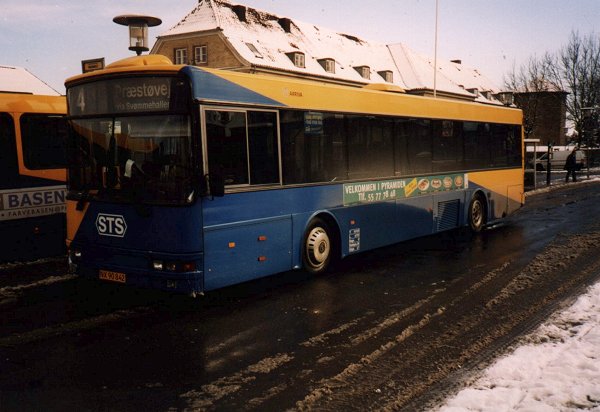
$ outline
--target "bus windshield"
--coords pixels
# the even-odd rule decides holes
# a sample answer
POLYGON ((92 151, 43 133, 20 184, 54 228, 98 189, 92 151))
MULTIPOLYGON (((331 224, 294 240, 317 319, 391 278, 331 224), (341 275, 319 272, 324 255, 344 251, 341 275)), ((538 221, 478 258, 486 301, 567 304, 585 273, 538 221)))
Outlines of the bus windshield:
POLYGON ((185 204, 193 201, 193 167, 190 119, 188 115, 166 114, 140 116, 120 116, 72 119, 69 149, 69 195, 74 198, 152 204, 185 204))

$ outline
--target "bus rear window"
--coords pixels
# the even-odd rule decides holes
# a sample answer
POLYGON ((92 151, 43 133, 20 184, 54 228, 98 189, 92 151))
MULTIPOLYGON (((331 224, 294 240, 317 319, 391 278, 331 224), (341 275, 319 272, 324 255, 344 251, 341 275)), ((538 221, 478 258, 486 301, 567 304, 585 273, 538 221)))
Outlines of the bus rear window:
POLYGON ((65 116, 58 115, 36 114, 23 114, 20 119, 21 133, 23 149, 23 158, 26 167, 31 170, 51 169, 66 168, 66 152, 65 145, 67 133, 67 126, 65 116))

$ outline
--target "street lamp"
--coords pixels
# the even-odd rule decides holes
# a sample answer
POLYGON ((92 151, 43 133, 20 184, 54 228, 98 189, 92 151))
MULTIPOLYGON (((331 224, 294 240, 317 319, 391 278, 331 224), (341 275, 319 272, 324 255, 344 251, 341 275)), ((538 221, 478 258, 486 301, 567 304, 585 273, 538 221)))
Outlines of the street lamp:
POLYGON ((120 15, 113 18, 113 22, 122 25, 128 26, 129 28, 130 45, 129 50, 135 51, 137 55, 141 55, 142 52, 149 50, 148 43, 148 27, 152 27, 160 25, 163 21, 160 19, 155 17, 139 15, 120 15))

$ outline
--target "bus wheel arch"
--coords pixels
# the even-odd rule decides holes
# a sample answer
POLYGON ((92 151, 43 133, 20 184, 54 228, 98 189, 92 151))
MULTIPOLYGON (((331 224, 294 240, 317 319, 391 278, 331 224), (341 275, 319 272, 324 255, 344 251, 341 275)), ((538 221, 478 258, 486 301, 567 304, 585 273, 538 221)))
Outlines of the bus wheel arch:
POLYGON ((482 231, 486 224, 488 219, 488 212, 487 199, 484 193, 480 191, 476 191, 473 195, 469 204, 468 211, 468 224, 471 231, 475 233, 478 233, 482 231))
POLYGON ((305 270, 312 274, 320 274, 328 271, 333 263, 339 259, 340 255, 340 238, 339 227, 335 219, 330 215, 326 213, 322 213, 312 217, 306 227, 302 243, 302 263, 305 270))

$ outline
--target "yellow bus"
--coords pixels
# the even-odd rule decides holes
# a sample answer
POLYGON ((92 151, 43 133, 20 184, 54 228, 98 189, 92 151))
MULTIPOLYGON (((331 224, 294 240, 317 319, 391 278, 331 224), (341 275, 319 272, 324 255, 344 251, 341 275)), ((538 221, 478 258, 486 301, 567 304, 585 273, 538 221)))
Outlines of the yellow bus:
POLYGON ((0 250, 0 261, 17 260, 28 260, 36 258, 58 255, 67 253, 64 245, 66 229, 65 213, 66 177, 66 150, 65 146, 67 133, 66 112, 66 100, 64 96, 35 95, 28 93, 0 91, 0 231, 3 241, 0 250))
POLYGON ((78 274, 102 280, 194 294, 301 267, 312 273, 325 272, 336 259, 405 240, 466 226, 477 232, 517 210, 524 203, 522 111, 512 108, 415 96, 381 85, 357 88, 262 75, 246 74, 172 64, 165 56, 150 55, 130 58, 109 65, 106 69, 70 78, 66 83, 70 126, 67 209, 69 254, 72 269, 78 274))

